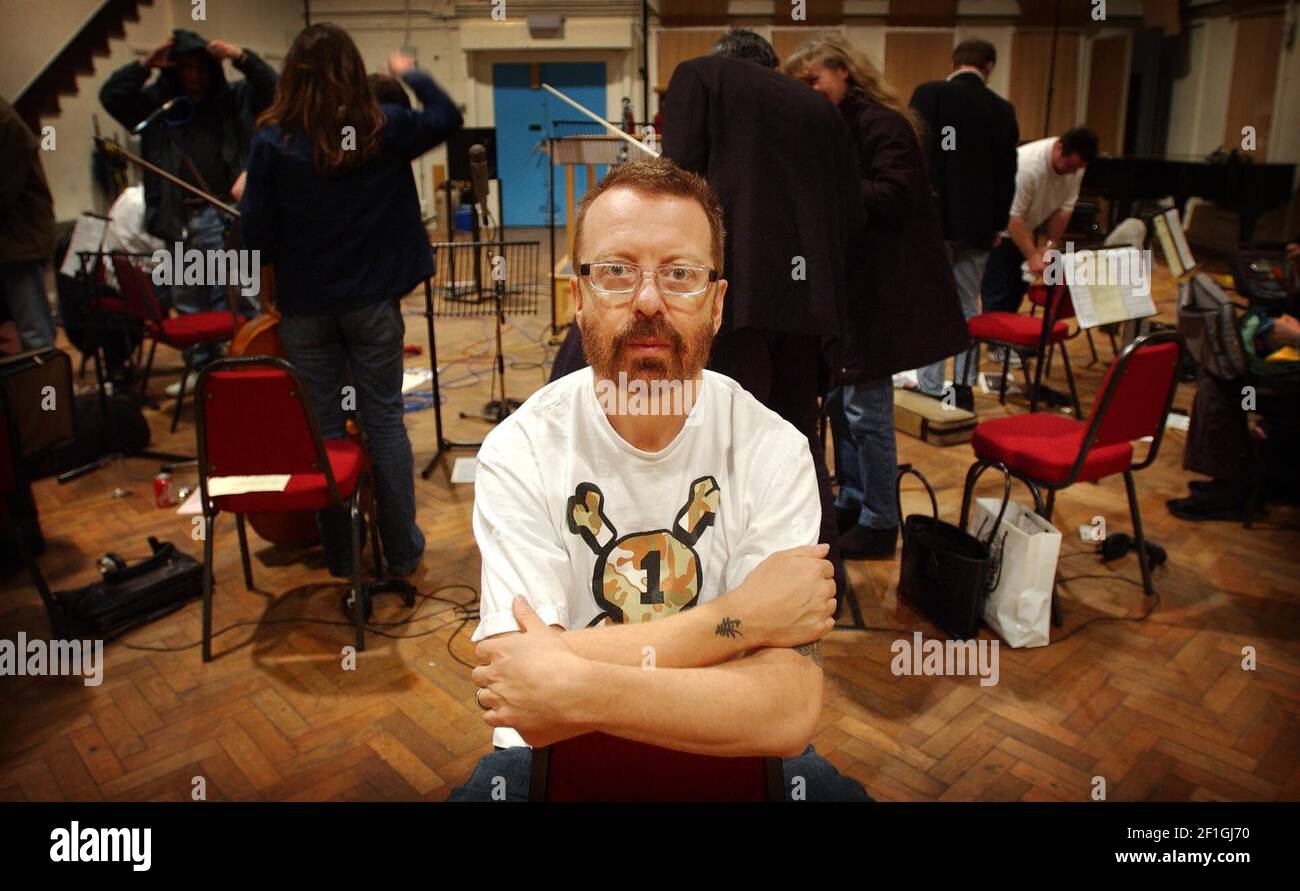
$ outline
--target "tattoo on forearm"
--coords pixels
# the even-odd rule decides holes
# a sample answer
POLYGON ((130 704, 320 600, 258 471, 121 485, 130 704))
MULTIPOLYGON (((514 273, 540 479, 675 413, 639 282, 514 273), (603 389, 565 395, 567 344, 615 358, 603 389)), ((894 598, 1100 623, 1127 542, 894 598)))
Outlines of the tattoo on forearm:
POLYGON ((739 629, 740 629, 741 620, 728 617, 724 617, 715 629, 715 634, 719 636, 731 638, 737 638, 743 636, 739 629))
POLYGON ((820 642, 813 643, 794 647, 794 650, 801 655, 810 656, 816 665, 820 667, 823 663, 820 645, 820 642))

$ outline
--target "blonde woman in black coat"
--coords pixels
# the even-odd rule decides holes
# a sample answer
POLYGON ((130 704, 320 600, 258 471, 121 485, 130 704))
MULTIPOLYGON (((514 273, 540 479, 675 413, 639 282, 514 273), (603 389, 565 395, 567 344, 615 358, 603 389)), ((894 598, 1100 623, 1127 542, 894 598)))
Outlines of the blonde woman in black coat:
POLYGON ((827 35, 801 45, 787 61, 783 70, 817 90, 839 109, 854 136, 858 151, 860 195, 866 218, 861 272, 846 320, 841 386, 830 400, 835 431, 841 553, 848 559, 889 559, 895 554, 899 524, 894 492, 897 461, 893 422, 893 374, 963 351, 968 345, 965 323, 942 238, 935 201, 926 175, 916 122, 886 85, 868 59, 839 35, 827 35))

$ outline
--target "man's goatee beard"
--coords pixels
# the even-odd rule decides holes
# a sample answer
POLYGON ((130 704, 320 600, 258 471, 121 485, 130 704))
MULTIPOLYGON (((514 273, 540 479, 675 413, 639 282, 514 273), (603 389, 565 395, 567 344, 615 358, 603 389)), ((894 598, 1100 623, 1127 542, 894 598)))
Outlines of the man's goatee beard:
POLYGON ((581 318, 579 325, 584 351, 597 377, 613 380, 622 372, 627 379, 660 380, 687 380, 697 378, 707 362, 712 340, 712 330, 708 326, 686 338, 659 316, 652 318, 641 317, 608 340, 600 338, 595 320, 588 317, 581 318), (641 339, 661 340, 670 344, 670 357, 666 359, 649 357, 629 360, 624 357, 629 342, 641 339))

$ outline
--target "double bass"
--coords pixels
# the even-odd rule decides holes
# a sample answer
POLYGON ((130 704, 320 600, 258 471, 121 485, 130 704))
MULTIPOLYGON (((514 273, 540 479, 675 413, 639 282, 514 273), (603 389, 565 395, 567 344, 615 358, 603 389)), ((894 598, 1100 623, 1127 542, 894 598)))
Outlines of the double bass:
MULTIPOLYGON (((285 358, 285 352, 277 331, 281 317, 275 307, 273 266, 265 263, 261 268, 260 314, 240 324, 227 354, 233 357, 264 355, 285 358)), ((247 514, 248 523, 259 536, 271 544, 286 547, 306 547, 320 540, 314 511, 288 511, 247 514)), ((106 153, 118 156, 172 183, 208 203, 231 218, 234 224, 227 231, 225 248, 239 249, 239 210, 155 165, 127 151, 116 143, 96 136, 95 143, 106 153)), ((238 284, 229 285, 231 305, 238 306, 238 284)), ((349 420, 349 436, 354 426, 349 420)))

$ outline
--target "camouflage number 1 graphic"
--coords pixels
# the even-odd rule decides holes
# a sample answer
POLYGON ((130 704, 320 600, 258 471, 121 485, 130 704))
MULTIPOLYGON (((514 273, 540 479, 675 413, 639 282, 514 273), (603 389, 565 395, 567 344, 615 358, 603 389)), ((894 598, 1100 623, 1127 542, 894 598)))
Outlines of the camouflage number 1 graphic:
POLYGON ((670 529, 659 529, 620 536, 604 511, 605 496, 594 483, 580 483, 566 505, 566 523, 570 532, 580 536, 597 557, 592 580, 592 594, 598 606, 620 623, 641 622, 670 615, 693 606, 698 599, 703 573, 695 544, 715 520, 721 492, 714 478, 707 476, 692 481, 687 503, 680 509, 670 529))

